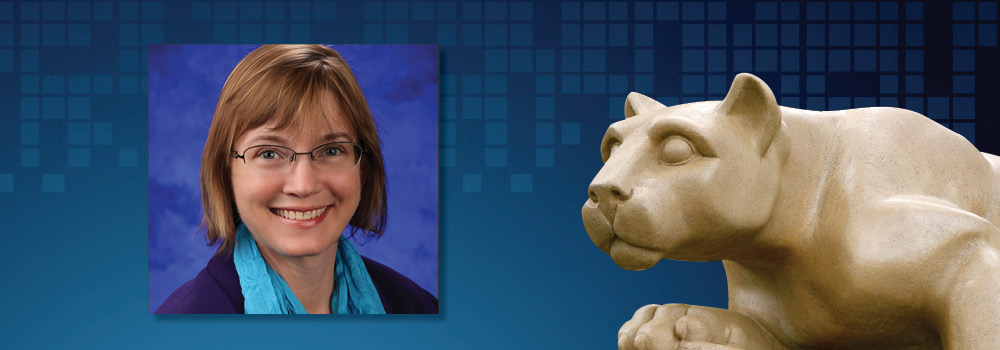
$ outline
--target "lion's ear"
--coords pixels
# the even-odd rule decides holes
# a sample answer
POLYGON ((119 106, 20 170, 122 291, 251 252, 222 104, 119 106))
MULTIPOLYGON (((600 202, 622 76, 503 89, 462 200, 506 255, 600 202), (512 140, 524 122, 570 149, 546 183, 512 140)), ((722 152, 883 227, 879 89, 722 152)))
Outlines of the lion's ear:
POLYGON ((627 97, 624 109, 624 114, 626 119, 638 115, 643 114, 657 108, 664 107, 664 105, 653 99, 636 92, 630 92, 627 97))
POLYGON ((765 154, 781 124, 781 113, 773 93, 763 81, 755 76, 747 73, 740 73, 735 78, 727 95, 717 108, 719 113, 742 121, 757 134, 758 145, 761 155, 765 154))

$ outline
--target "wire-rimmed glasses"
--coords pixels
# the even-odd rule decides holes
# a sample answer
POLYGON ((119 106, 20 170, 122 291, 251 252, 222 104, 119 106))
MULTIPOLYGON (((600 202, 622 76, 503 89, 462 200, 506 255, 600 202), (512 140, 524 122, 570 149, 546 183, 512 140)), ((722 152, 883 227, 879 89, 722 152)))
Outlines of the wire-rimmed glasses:
POLYGON ((256 145, 245 149, 242 154, 232 151, 230 156, 240 159, 254 171, 261 174, 275 174, 282 173, 290 169, 297 155, 309 155, 313 163, 322 171, 339 171, 352 168, 359 163, 364 149, 360 144, 344 141, 324 144, 319 146, 308 152, 297 152, 287 147, 275 145, 256 145))

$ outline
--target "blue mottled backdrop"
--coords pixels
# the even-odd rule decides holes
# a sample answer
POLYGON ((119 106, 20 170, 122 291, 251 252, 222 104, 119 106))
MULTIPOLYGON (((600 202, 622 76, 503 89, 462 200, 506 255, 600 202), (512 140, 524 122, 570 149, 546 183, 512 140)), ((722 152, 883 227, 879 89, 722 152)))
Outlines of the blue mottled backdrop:
MULTIPOLYGON (((201 155, 218 98, 226 78, 239 61, 258 45, 152 45, 149 50, 149 312, 154 312, 172 291, 198 274, 218 246, 208 247, 199 226, 202 217, 199 178, 201 155)), ((436 296, 438 291, 438 51, 437 45, 339 45, 334 47, 350 64, 365 94, 379 130, 386 165, 390 214, 383 236, 377 240, 357 236, 354 242, 360 252, 404 274, 436 296)))
POLYGON ((598 145, 608 124, 621 118, 626 92, 636 90, 666 103, 721 99, 735 73, 748 71, 766 80, 782 105, 826 110, 876 105, 899 106, 921 112, 964 135, 984 151, 1000 154, 998 89, 997 6, 996 1, 591 1, 545 2, 507 1, 329 2, 299 1, 0 2, 0 146, 9 151, 0 163, 0 202, 4 208, 0 230, 0 264, 5 277, 0 302, 0 337, 3 348, 176 348, 197 347, 294 348, 337 345, 348 348, 409 349, 614 348, 618 328, 639 306, 650 303, 676 302, 723 307, 727 304, 722 264, 665 261, 644 272, 621 270, 588 240, 579 215, 588 184, 601 166, 598 145), (413 317, 310 317, 154 316, 147 313, 148 185, 148 45, 170 43, 200 44, 277 43, 438 44, 440 51, 440 315, 413 317))

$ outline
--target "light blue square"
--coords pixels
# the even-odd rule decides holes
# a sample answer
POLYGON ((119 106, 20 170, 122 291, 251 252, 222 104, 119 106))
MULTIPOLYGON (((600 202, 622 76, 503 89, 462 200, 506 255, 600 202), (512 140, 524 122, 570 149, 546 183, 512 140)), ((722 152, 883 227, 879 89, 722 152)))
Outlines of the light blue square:
POLYGON ((457 44, 457 26, 454 24, 437 24, 437 33, 438 43, 441 45, 445 45, 449 46, 457 44))
POLYGON ((457 123, 453 122, 441 122, 442 134, 442 144, 447 145, 457 145, 457 123))
POLYGON ((749 24, 733 24, 733 44, 736 46, 753 46, 753 26, 749 24))
POLYGON ((13 174, 0 174, 0 192, 13 192, 14 183, 14 179, 13 174))
POLYGON ((90 87, 91 83, 89 75, 71 75, 67 77, 68 81, 68 92, 71 94, 86 94, 90 93, 90 87))
POLYGON ((90 127, 90 123, 67 123, 68 131, 68 145, 89 145, 91 132, 90 127))
MULTIPOLYGON (((312 17, 314 21, 331 21, 336 19, 335 14, 335 3, 331 2, 318 2, 312 2, 312 17)), ((403 8, 405 9, 405 3, 402 4, 403 8)), ((404 16, 403 20, 407 19, 404 16)), ((388 16, 388 10, 387 12, 387 18, 388 16)))
POLYGON ((855 2, 854 5, 854 20, 859 21, 870 21, 875 20, 875 16, 876 12, 875 3, 871 2, 855 2))
POLYGON ((22 148, 20 154, 20 167, 39 167, 40 163, 40 152, 38 148, 22 148))
POLYGON ((623 113, 623 109, 621 103, 625 98, 625 96, 615 96, 609 98, 609 110, 608 114, 611 120, 620 120, 624 119, 623 113))
POLYGON ((447 148, 442 148, 441 159, 442 166, 450 168, 457 166, 457 153, 455 148, 449 148, 445 147, 447 148))
POLYGON ((463 119, 482 119, 482 97, 463 97, 463 119))
POLYGON ((14 31, 14 27, 12 24, 8 24, 0 23, 0 46, 14 46, 14 40, 13 35, 14 31))
POLYGON ((243 2, 239 4, 239 17, 241 21, 260 21, 263 17, 263 4, 260 2, 243 2))
POLYGON ((581 51, 577 49, 565 49, 561 51, 561 67, 563 72, 579 72, 581 69, 581 51))
POLYGON ((138 152, 136 148, 121 148, 119 151, 119 167, 136 167, 138 164, 138 152))
POLYGON ((40 24, 21 24, 21 46, 36 46, 39 44, 40 36, 40 24))
POLYGON ((808 97, 806 100, 806 108, 812 110, 823 111, 827 110, 825 98, 823 97, 808 97))
POLYGON ((482 192, 482 174, 463 174, 463 192, 468 193, 477 193, 482 192))
POLYGON ((310 24, 294 24, 294 23, 290 25, 290 41, 295 42, 310 42, 310 24))
POLYGON ((59 24, 51 23, 51 24, 42 24, 42 45, 47 46, 60 46, 65 45, 65 38, 66 28, 65 24, 59 24))
POLYGON ((192 4, 192 19, 199 21, 211 20, 211 3, 203 2, 196 2, 192 4))
POLYGON ((555 69, 555 57, 554 50, 546 49, 536 49, 535 63, 537 71, 546 72, 553 72, 555 69))
POLYGON ((490 94, 505 94, 507 91, 507 80, 506 75, 498 74, 485 75, 485 93, 490 94))
POLYGON ((455 97, 445 96, 447 97, 442 97, 442 103, 443 113, 444 119, 452 120, 457 118, 457 98, 455 97))
POLYGON ((782 75, 780 88, 781 94, 799 94, 799 85, 800 77, 797 75, 782 75))
POLYGON ((975 115, 975 97, 954 97, 952 103, 953 101, 953 110, 952 114, 954 118, 974 119, 975 115))
POLYGON ((875 40, 876 36, 876 29, 874 24, 854 24, 854 46, 875 46, 876 44, 875 40))
POLYGON ((68 167, 90 167, 90 156, 91 156, 89 148, 68 148, 68 167))
POLYGON ((923 114, 925 109, 924 108, 924 99, 921 97, 905 97, 905 108, 915 112, 923 114))
POLYGON ((532 60, 533 58, 533 52, 529 49, 512 49, 510 52, 510 68, 511 72, 531 72, 533 68, 532 60))
POLYGON ((264 43, 280 43, 285 42, 284 24, 280 23, 268 23, 264 25, 264 43))
POLYGON ((842 20, 846 21, 851 19, 851 2, 830 2, 829 5, 829 20, 842 20))
POLYGON ((20 90, 22 94, 38 94, 40 91, 40 81, 39 76, 35 75, 21 75, 20 90))
POLYGON ((507 106, 508 106, 506 97, 485 97, 485 109, 486 119, 507 119, 507 106))
POLYGON ((12 72, 14 64, 13 54, 13 50, 5 49, 0 49, 0 72, 12 72))
POLYGON ((463 19, 467 21, 478 21, 482 20, 483 10, 482 3, 472 2, 467 2, 462 4, 463 8, 463 19))
POLYGON ((536 148, 535 163, 536 167, 553 167, 555 160, 554 148, 536 148))
POLYGON ((163 21, 163 4, 160 2, 142 2, 141 5, 141 19, 145 21, 163 21))
POLYGON ((583 21, 607 21, 606 5, 608 5, 604 2, 583 2, 583 21))
POLYGON ((60 193, 65 192, 65 178, 64 174, 42 174, 42 192, 47 193, 60 193))
POLYGON ((628 77, 625 75, 609 75, 608 78, 608 89, 610 93, 625 93, 628 89, 628 77))
POLYGON ((107 75, 94 75, 94 93, 102 94, 106 94, 111 93, 112 87, 112 80, 111 76, 107 75))
POLYGON ((39 145, 40 140, 39 131, 39 123, 33 122, 22 122, 20 130, 20 140, 21 145, 39 145))
POLYGON ((43 19, 47 21, 61 21, 65 20, 65 3, 61 2, 45 2, 42 7, 43 19))
POLYGON ((382 21, 384 18, 384 2, 366 2, 364 6, 364 19, 367 21, 382 21))
MULTIPOLYGON (((145 46, 153 44, 159 44, 163 43, 163 24, 143 24, 141 27, 142 32, 141 45, 145 46)), ((255 25, 258 27, 257 32, 260 32, 260 24, 255 25)), ((260 35, 258 34, 258 38, 257 42, 259 42, 260 35)))
POLYGON ((486 2, 485 5, 485 20, 490 21, 505 21, 507 18, 507 6, 506 2, 486 2))
POLYGON ((605 94, 607 82, 606 81, 606 76, 602 75, 585 75, 583 78, 583 93, 588 94, 605 94))
POLYGON ((881 20, 888 21, 894 21, 898 20, 898 14, 899 6, 897 2, 880 2, 879 16, 881 20))
POLYGON ((924 65, 924 61, 923 50, 906 50, 905 55, 905 67, 906 71, 911 72, 916 72, 923 71, 924 65))
POLYGON ((726 50, 722 49, 717 50, 708 50, 707 55, 707 70, 710 72, 725 72, 727 67, 727 55, 726 50))
POLYGON ((364 29, 364 33, 365 43, 372 44, 380 44, 384 43, 384 24, 365 24, 364 29))
POLYGON ((826 42, 825 25, 823 24, 807 24, 807 33, 806 44, 809 46, 825 46, 826 42))
POLYGON ((682 46, 704 46, 705 44, 706 28, 704 24, 682 24, 682 46))
POLYGON ((851 42, 851 26, 848 24, 829 24, 829 46, 850 46, 851 42))
POLYGON ((933 119, 947 119, 949 116, 949 112, 950 108, 949 103, 949 97, 927 97, 927 116, 933 119))
POLYGON ((561 42, 563 46, 580 46, 581 28, 579 24, 562 24, 561 37, 561 42))
POLYGON ((624 21, 628 20, 628 2, 610 2, 609 5, 609 21, 624 21))
POLYGON ((806 81, 806 92, 809 94, 825 94, 825 75, 808 75, 806 81))
POLYGON ((958 72, 971 72, 975 71, 975 50, 953 50, 953 71, 958 72))
POLYGON ((511 192, 518 193, 528 193, 533 192, 532 181, 532 174, 511 174, 510 176, 511 192))
MULTIPOLYGON (((238 16, 237 7, 237 3, 233 2, 214 2, 214 21, 236 21, 238 16)), ((123 20, 127 18, 122 17, 123 20)), ((305 9, 308 11, 308 8, 305 9)))
POLYGON ((507 167, 507 148, 485 148, 485 167, 507 167))
POLYGON ((553 97, 536 97, 536 102, 535 106, 536 110, 536 119, 553 119, 555 114, 555 102, 553 97))
POLYGON ((119 46, 138 46, 139 28, 137 24, 119 24, 119 46))
POLYGON ((807 71, 812 72, 822 72, 826 70, 826 59, 824 50, 808 50, 806 53, 807 71))
POLYGON ((975 46, 975 24, 953 24, 953 46, 975 46))
POLYGON ((634 91, 649 95, 652 95, 654 92, 654 88, 653 77, 650 75, 634 75, 634 91))
POLYGON ((835 111, 838 110, 845 110, 851 108, 851 97, 828 97, 829 110, 835 111))
POLYGON ((876 63, 876 54, 875 50, 855 50, 854 55, 854 70, 860 72, 871 72, 875 71, 876 63))
POLYGON ((580 142, 580 123, 570 122, 562 123, 561 128, 562 132, 561 135, 562 145, 578 145, 580 142))
POLYGON ((112 20, 112 3, 108 2, 94 2, 94 13, 93 18, 94 20, 103 21, 112 20))
POLYGON ((555 93, 555 81, 553 75, 536 75, 536 93, 545 94, 551 94, 555 93))
POLYGON ((470 24, 466 23, 468 24, 463 24, 463 30, 462 35, 463 41, 463 45, 470 46, 477 46, 482 44, 482 24, 470 24))
MULTIPOLYGON (((9 21, 13 19, 13 15, 14 11, 12 2, 0 2, 0 20, 5 21, 9 21)), ((1 178, 4 174, 0 174, 1 178)))
POLYGON ((755 43, 758 46, 777 46, 778 42, 777 24, 757 24, 755 27, 756 32, 755 43))
POLYGON ((756 20, 761 21, 773 21, 777 20, 777 3, 773 2, 757 2, 756 7, 756 20))
POLYGON ((490 23, 486 23, 485 26, 485 40, 484 42, 486 46, 507 46, 507 24, 490 23))
POLYGON ((634 28, 635 46, 652 46, 653 44, 654 29, 652 24, 634 24, 634 28))
POLYGON ((709 24, 707 27, 708 36, 707 39, 707 46, 726 46, 726 40, 727 26, 724 24, 709 24))
POLYGON ((778 63, 778 50, 764 50, 756 50, 755 61, 755 70, 761 72, 772 72, 777 71, 778 63))
POLYGON ((896 46, 898 43, 898 36, 897 32, 898 26, 897 24, 879 24, 879 45, 884 46, 896 46))
POLYGON ((907 46, 923 46, 923 24, 905 24, 905 42, 907 46))
POLYGON ((507 145, 507 124, 505 123, 490 122, 485 124, 485 145, 507 145))
POLYGON ((781 61, 780 66, 782 72, 799 72, 799 62, 800 57, 799 50, 781 50, 781 61))
POLYGON ((982 2, 978 3, 979 7, 979 20, 984 21, 993 21, 997 20, 997 3, 992 1, 988 2, 982 2))
POLYGON ((561 92, 565 94, 576 94, 580 93, 580 86, 581 84, 579 75, 572 75, 569 74, 561 76, 561 92))
POLYGON ((705 4, 702 2, 682 2, 683 16, 683 20, 688 21, 701 21, 705 19, 705 4))
POLYGON ((606 69, 606 52, 602 49, 588 49, 583 51, 583 67, 585 72, 604 72, 606 69))
POLYGON ((437 4, 437 14, 438 20, 457 20, 457 12, 456 3, 452 2, 443 2, 437 4))
POLYGON ((953 5, 952 14, 954 20, 969 21, 975 20, 975 3, 971 2, 953 2, 952 5, 953 5))
POLYGON ((583 30, 584 46, 607 46, 607 25, 602 23, 598 24, 589 23, 584 25, 583 30))
POLYGON ((410 15, 412 20, 417 21, 434 21, 434 3, 430 2, 414 2, 412 6, 410 15))
POLYGON ((879 106, 888 107, 899 107, 899 99, 896 97, 879 97, 879 106))
POLYGON ((652 50, 637 49, 634 56, 635 70, 637 72, 652 72, 654 64, 654 55, 652 50))
POLYGON ((807 2, 806 18, 809 20, 826 20, 826 2, 807 2))
POLYGON ((386 43, 391 44, 405 44, 409 42, 409 24, 404 24, 395 23, 391 24, 386 24, 386 43))
POLYGON ((39 103, 40 101, 38 97, 21 97, 20 112, 21 110, 21 119, 38 119, 40 115, 40 110, 39 103))
POLYGON ((64 119, 66 114, 65 109, 65 98, 60 96, 61 97, 42 97, 42 119, 64 119))
POLYGON ((123 94, 135 93, 138 91, 138 87, 139 81, 137 75, 129 75, 123 74, 119 76, 119 92, 123 94))
POLYGON ((829 50, 829 70, 832 72, 847 72, 851 70, 851 50, 829 50))
POLYGON ((855 97, 854 100, 853 108, 859 108, 876 107, 876 101, 875 97, 855 97))
POLYGON ((563 2, 562 5, 561 18, 565 21, 576 21, 580 20, 581 13, 580 2, 563 2))
POLYGON ((72 96, 68 98, 68 119, 89 119, 90 117, 91 106, 90 103, 90 97, 78 97, 72 96))
POLYGON ((682 80, 682 92, 686 94, 701 94, 705 93, 705 77, 702 75, 683 75, 682 80))
POLYGON ((634 17, 635 21, 651 21, 657 13, 655 12, 654 7, 655 3, 651 2, 637 2, 633 3, 634 7, 634 17))
POLYGON ((781 24, 781 46, 797 46, 800 44, 799 31, 799 24, 781 24))
POLYGON ((780 16, 782 20, 798 21, 799 17, 799 11, 800 7, 798 2, 781 2, 781 12, 780 16))
POLYGON ((733 50, 733 70, 740 72, 748 72, 753 71, 753 50, 733 50))
POLYGON ((214 42, 222 44, 229 43, 236 43, 238 39, 237 25, 228 23, 224 24, 220 23, 213 24, 214 42))
POLYGON ((979 45, 984 46, 997 46, 997 24, 979 24, 979 45))
POLYGON ((883 94, 893 94, 898 93, 898 77, 895 75, 881 75, 880 78, 879 91, 883 94))
POLYGON ((880 64, 879 65, 879 70, 886 72, 894 72, 898 70, 898 63, 899 63, 897 50, 880 50, 879 55, 880 64))
POLYGON ((709 75, 707 78, 708 93, 713 94, 725 94, 727 91, 727 78, 723 75, 709 75))
POLYGON ((532 24, 518 24, 510 24, 510 42, 511 46, 533 46, 533 29, 532 24))
POLYGON ((970 94, 975 92, 975 76, 971 75, 957 75, 953 77, 953 87, 952 89, 954 93, 959 93, 970 94))
POLYGON ((705 71, 705 65, 706 59, 704 50, 684 49, 686 50, 682 50, 682 71, 687 72, 701 72, 705 71))
POLYGON ((554 145, 555 131, 555 124, 548 122, 540 122, 536 124, 536 145, 554 145))
POLYGON ((510 13, 511 20, 516 21, 533 21, 533 6, 532 2, 510 2, 510 13))
POLYGON ((102 122, 104 123, 94 123, 93 138, 93 145, 112 145, 112 123, 102 122))
POLYGON ((975 144, 975 123, 963 123, 957 122, 953 124, 952 130, 961 135, 967 139, 971 143, 975 144))
POLYGON ((456 76, 451 74, 445 74, 441 79, 441 90, 448 94, 456 94, 458 90, 457 89, 458 81, 456 76))
POLYGON ((21 6, 21 14, 20 19, 23 21, 38 20, 40 11, 39 4, 38 2, 25 2, 20 4, 21 6))
POLYGON ((464 75, 462 81, 463 94, 478 94, 482 92, 483 79, 481 75, 464 75))
POLYGON ((708 12, 707 17, 709 21, 726 21, 726 2, 709 2, 707 6, 708 6, 708 12))

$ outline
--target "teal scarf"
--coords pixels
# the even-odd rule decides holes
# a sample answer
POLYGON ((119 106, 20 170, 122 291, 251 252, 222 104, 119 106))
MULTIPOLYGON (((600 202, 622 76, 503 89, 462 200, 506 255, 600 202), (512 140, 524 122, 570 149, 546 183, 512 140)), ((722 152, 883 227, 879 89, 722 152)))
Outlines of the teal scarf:
MULTIPOLYGON (((241 223, 237 229, 237 240, 234 253, 234 261, 245 301, 245 314, 307 314, 306 310, 287 284, 263 259, 253 238, 245 225, 241 223)), ((335 285, 331 300, 331 309, 334 314, 385 314, 377 292, 361 257, 349 240, 339 241, 335 265, 335 285)))

